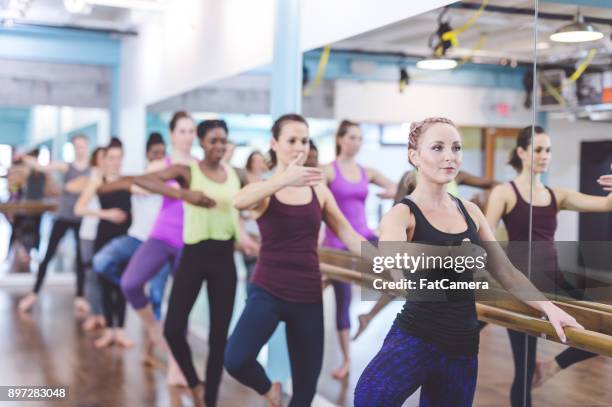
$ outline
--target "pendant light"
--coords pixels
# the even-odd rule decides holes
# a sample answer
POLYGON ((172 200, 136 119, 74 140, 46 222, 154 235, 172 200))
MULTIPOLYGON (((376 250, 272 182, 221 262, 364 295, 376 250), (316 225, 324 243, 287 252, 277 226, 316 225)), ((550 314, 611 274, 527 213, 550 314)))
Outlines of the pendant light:
POLYGON ((550 36, 550 40, 557 42, 568 43, 579 43, 599 40, 605 36, 595 27, 589 23, 585 23, 580 11, 577 12, 576 19, 571 23, 563 26, 558 29, 552 34, 550 36))
POLYGON ((427 58, 417 61, 416 65, 419 69, 430 70, 447 70, 454 69, 458 64, 456 60, 444 56, 438 57, 432 56, 434 57, 427 58))

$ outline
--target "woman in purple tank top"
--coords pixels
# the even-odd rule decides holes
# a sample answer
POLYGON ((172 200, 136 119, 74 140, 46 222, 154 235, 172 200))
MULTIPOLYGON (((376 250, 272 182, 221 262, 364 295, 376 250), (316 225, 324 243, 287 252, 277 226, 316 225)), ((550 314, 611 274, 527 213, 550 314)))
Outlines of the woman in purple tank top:
MULTIPOLYGON (((541 174, 547 171, 551 160, 551 139, 540 126, 534 126, 535 135, 530 126, 521 130, 517 139, 517 144, 509 162, 519 174, 513 181, 496 186, 492 191, 486 213, 487 220, 494 229, 502 218, 508 232, 509 241, 526 242, 530 240, 529 232, 530 206, 532 211, 532 240, 539 242, 551 242, 550 250, 546 250, 546 246, 538 248, 538 264, 543 262, 547 265, 546 269, 554 273, 558 272, 556 253, 553 245, 555 232, 557 227, 557 213, 561 210, 568 210, 580 212, 612 212, 612 193, 605 197, 589 195, 563 188, 549 188, 541 181, 541 174)), ((557 355, 555 359, 542 363, 536 363, 536 337, 526 338, 525 334, 509 330, 515 365, 515 376, 511 391, 511 401, 513 406, 531 407, 531 386, 538 387, 561 370, 586 359, 596 356, 595 354, 574 348, 569 348, 557 355), (527 353, 527 366, 525 367, 525 353, 527 353)), ((547 280, 544 272, 535 275, 536 280, 547 280)), ((520 263, 524 256, 514 256, 513 262, 520 263)), ((526 269, 526 264, 516 266, 520 269, 526 269)))
MULTIPOLYGON (((336 133, 336 160, 322 167, 324 172, 327 184, 335 199, 341 211, 355 230, 369 240, 375 239, 377 235, 368 227, 366 218, 365 205, 370 183, 380 186, 384 190, 377 195, 382 198, 391 199, 395 196, 397 185, 375 169, 364 167, 357 163, 356 158, 360 150, 362 142, 362 134, 358 123, 343 119, 336 133)), ((339 281, 332 281, 336 300, 336 323, 343 360, 341 366, 333 372, 332 376, 340 381, 348 375, 350 366, 349 345, 350 320, 349 311, 351 300, 351 284, 339 281)), ((330 228, 326 226, 324 246, 345 251, 346 247, 330 228)))
POLYGON ((331 192, 325 185, 323 172, 317 168, 303 166, 309 151, 308 123, 301 115, 289 114, 279 118, 272 128, 272 159, 277 168, 274 175, 267 180, 246 185, 235 197, 234 206, 241 210, 251 210, 258 223, 261 235, 261 247, 255 271, 252 278, 246 305, 229 341, 225 354, 225 367, 232 376, 267 398, 269 406, 280 407, 281 383, 272 383, 256 359, 260 350, 268 341, 280 322, 285 321, 292 375, 293 393, 290 407, 310 406, 315 394, 318 377, 321 369, 323 352, 323 321, 322 286, 317 249, 318 232, 322 218, 349 249, 352 253, 360 253, 361 243, 365 238, 357 233, 342 214, 331 192))
MULTIPOLYGON (((147 329, 149 343, 153 346, 161 346, 165 351, 167 347, 163 338, 161 324, 156 318, 149 300, 145 292, 145 285, 156 276, 163 266, 170 263, 173 275, 178 264, 183 244, 183 205, 181 200, 164 196, 161 207, 147 241, 141 244, 131 258, 121 278, 121 289, 126 299, 135 310, 147 329)), ((188 165, 194 159, 190 152, 195 136, 196 129, 194 121, 186 112, 180 111, 174 114, 169 125, 172 150, 171 155, 151 163, 147 169, 148 173, 159 171, 174 164, 183 164, 188 165)), ((169 359, 167 382, 171 385, 186 385, 186 380, 168 351, 169 359)), ((117 188, 141 188, 133 184, 134 177, 125 177, 117 183, 117 188)), ((155 365, 159 363, 152 356, 152 352, 147 351, 143 362, 155 365)), ((172 181, 168 184, 178 187, 176 181, 172 181)))

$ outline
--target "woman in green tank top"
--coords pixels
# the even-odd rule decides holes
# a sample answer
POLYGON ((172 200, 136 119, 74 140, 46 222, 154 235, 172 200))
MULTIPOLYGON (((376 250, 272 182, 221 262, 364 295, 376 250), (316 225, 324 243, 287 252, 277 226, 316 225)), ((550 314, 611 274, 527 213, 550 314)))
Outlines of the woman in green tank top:
POLYGON ((226 123, 221 120, 206 120, 198 125, 197 134, 205 154, 204 160, 186 165, 173 165, 163 170, 136 178, 135 183, 151 191, 184 201, 183 239, 185 243, 171 292, 164 330, 164 334, 170 349, 189 385, 195 406, 215 407, 222 374, 224 354, 230 321, 233 309, 237 278, 234 262, 234 243, 238 237, 238 212, 232 205, 233 196, 247 183, 245 174, 224 163, 223 159, 228 141, 228 131, 226 123), (209 348, 206 375, 206 391, 195 370, 191 357, 191 351, 185 336, 189 315, 199 293, 202 284, 206 279, 210 313, 209 348), (171 180, 178 181, 179 189, 166 184, 171 180))

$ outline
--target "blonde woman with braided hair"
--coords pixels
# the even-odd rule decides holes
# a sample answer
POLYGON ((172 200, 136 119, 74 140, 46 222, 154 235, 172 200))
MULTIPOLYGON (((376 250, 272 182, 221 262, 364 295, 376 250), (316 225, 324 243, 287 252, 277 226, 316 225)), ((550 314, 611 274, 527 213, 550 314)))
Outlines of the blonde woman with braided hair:
MULTIPOLYGON (((450 300, 425 301, 407 300, 387 336, 381 349, 361 375, 355 390, 355 407, 376 407, 401 406, 407 398, 420 388, 420 406, 449 406, 466 407, 472 405, 477 380, 479 329, 475 304, 475 296, 473 290, 463 290, 460 294, 446 290, 441 293, 450 300)), ((461 135, 453 122, 445 118, 429 118, 412 124, 409 139, 408 152, 409 162, 419 170, 419 181, 413 192, 398 203, 383 218, 380 225, 380 242, 426 242, 433 246, 450 246, 458 246, 467 241, 487 249, 487 269, 505 289, 513 293, 522 301, 546 315, 561 339, 565 340, 564 326, 583 328, 571 316, 554 305, 536 290, 521 272, 514 268, 499 245, 484 242, 495 242, 495 237, 482 211, 473 203, 454 197, 447 192, 447 186, 455 177, 462 164, 462 146, 461 135)), ((464 282, 473 282, 474 269, 459 273, 450 268, 421 270, 421 276, 438 283, 442 278, 464 282)))

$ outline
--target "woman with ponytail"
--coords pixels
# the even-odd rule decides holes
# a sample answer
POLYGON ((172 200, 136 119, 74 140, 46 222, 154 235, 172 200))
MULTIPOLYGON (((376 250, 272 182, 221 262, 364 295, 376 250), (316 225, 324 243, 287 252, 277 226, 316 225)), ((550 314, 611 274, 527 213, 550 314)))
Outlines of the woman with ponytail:
MULTIPOLYGON (((551 161, 551 139, 541 126, 528 126, 521 130, 509 162, 518 174, 514 180, 497 186, 492 191, 486 213, 489 224, 494 230, 501 219, 505 224, 510 241, 520 242, 535 241, 540 245, 544 242, 550 242, 550 250, 545 249, 549 246, 539 247, 538 258, 546 257, 546 269, 558 275, 557 259, 553 244, 555 232, 557 228, 557 213, 562 210, 568 210, 580 212, 612 212, 612 193, 605 197, 585 194, 564 188, 546 186, 541 179, 541 174, 547 171, 551 161), (529 228, 530 210, 532 211, 532 226, 529 228)), ((531 407, 531 386, 538 387, 561 370, 581 361, 595 356, 595 354, 574 348, 569 348, 562 352, 549 362, 536 364, 536 350, 537 338, 508 329, 515 363, 515 376, 511 391, 511 406, 531 407)), ((535 284, 552 280, 546 273, 537 273, 533 279, 535 284)), ((515 264, 524 262, 524 251, 516 256, 510 256, 515 264)), ((599 181, 602 186, 606 185, 602 177, 599 181)), ((521 270, 526 269, 526 267, 516 266, 521 270)))
MULTIPOLYGON (((336 133, 336 160, 322 167, 324 172, 327 184, 335 199, 341 211, 355 230, 369 240, 375 240, 376 236, 367 224, 365 209, 365 204, 368 194, 369 184, 374 184, 383 188, 382 192, 377 195, 381 198, 392 199, 398 186, 377 170, 359 165, 356 160, 362 144, 362 134, 358 123, 343 119, 336 133)), ((347 377, 350 365, 349 346, 349 334, 350 328, 349 309, 351 301, 351 283, 332 281, 336 299, 336 324, 343 358, 341 366, 331 374, 336 379, 341 380, 347 377)), ((324 246, 336 249, 347 250, 347 248, 328 226, 325 231, 325 237, 324 246)))

